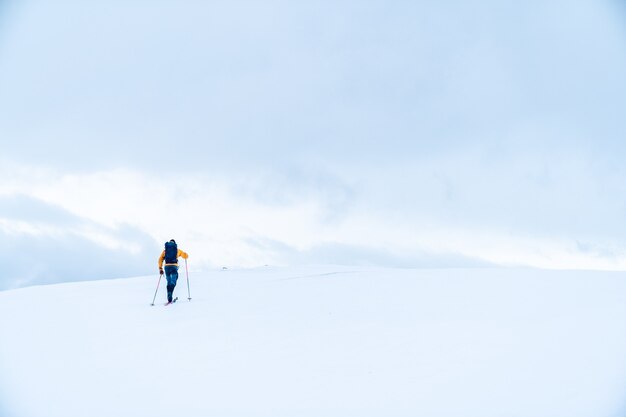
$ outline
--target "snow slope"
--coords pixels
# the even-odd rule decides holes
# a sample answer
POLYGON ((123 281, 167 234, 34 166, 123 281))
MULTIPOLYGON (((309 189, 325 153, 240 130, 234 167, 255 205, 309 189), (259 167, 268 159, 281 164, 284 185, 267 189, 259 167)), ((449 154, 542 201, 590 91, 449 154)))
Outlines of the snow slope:
POLYGON ((417 270, 327 267, 212 271, 191 274, 191 302, 186 301, 187 289, 183 275, 177 289, 180 302, 165 308, 163 285, 156 306, 150 307, 157 276, 34 287, 0 292, 0 414, 5 417, 216 416, 340 416, 613 417, 626 415, 626 273, 490 269, 457 269, 417 270))

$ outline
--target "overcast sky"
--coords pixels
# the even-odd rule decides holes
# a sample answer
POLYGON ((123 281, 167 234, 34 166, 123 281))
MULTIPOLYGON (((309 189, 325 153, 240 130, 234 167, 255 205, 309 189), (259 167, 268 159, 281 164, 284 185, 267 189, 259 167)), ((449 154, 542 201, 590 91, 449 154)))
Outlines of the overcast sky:
POLYGON ((311 263, 370 264, 407 267, 509 265, 557 268, 626 269, 626 120, 626 16, 621 2, 592 0, 507 2, 497 1, 201 1, 60 2, 0 1, 0 238, 0 289, 29 284, 153 274, 164 241, 174 238, 188 254, 191 269, 311 263))

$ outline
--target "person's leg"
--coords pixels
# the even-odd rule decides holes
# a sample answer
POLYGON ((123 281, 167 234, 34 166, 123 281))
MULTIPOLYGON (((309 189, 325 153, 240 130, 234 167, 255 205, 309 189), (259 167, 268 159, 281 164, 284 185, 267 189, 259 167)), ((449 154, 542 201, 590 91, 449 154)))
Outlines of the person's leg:
POLYGON ((178 277, 178 268, 175 266, 165 266, 165 271, 167 282, 168 302, 172 302, 173 297, 173 293, 178 277))
POLYGON ((166 265, 165 269, 165 273, 167 281, 167 298, 168 302, 171 302, 172 300, 173 287, 172 282, 172 269, 166 265))

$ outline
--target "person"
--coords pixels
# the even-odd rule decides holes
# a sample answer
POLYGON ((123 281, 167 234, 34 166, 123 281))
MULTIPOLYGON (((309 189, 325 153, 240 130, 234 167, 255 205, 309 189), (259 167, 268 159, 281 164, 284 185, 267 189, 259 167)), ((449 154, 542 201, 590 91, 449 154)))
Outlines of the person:
POLYGON ((177 245, 174 239, 169 240, 171 241, 165 243, 165 247, 159 258, 158 263, 160 275, 165 274, 167 282, 167 294, 168 304, 173 302, 173 292, 177 282, 178 276, 178 258, 188 259, 188 254, 185 252, 177 248, 177 245), (162 265, 165 260, 165 266, 162 265))

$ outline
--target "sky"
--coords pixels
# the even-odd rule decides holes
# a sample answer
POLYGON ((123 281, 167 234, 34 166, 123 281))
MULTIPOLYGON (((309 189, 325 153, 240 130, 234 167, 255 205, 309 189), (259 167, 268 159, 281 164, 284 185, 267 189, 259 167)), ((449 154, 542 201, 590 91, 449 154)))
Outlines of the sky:
POLYGON ((622 162, 626 156, 626 78, 626 10, 620 1, 374 1, 144 1, 95 3, 4 0, 0 2, 0 256, 0 289, 37 284, 157 273, 156 262, 165 241, 174 238, 189 255, 191 270, 301 264, 360 264, 408 267, 526 266, 540 268, 626 270, 626 172, 622 162))

